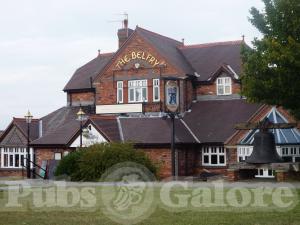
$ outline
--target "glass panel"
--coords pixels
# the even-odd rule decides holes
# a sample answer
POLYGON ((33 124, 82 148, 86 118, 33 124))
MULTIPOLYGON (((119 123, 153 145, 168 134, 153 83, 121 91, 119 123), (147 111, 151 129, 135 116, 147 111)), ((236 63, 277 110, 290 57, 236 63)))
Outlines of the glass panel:
POLYGON ((263 169, 260 169, 259 171, 259 175, 262 176, 263 176, 263 169))
POLYGON ((208 155, 204 155, 204 163, 207 164, 209 163, 209 156, 208 155))
POLYGON ((55 153, 54 155, 54 159, 57 160, 61 160, 61 153, 55 153))
POLYGON ((21 155, 21 166, 24 166, 24 155, 21 155))
POLYGON ((160 88, 156 87, 154 89, 154 100, 158 100, 159 98, 159 89, 160 88))
POLYGON ((9 166, 12 167, 13 165, 13 155, 9 155, 9 166))
POLYGON ((8 154, 4 154, 4 167, 8 167, 8 154))
POLYGON ((138 102, 142 100, 141 97, 142 97, 141 94, 141 89, 140 88, 136 88, 135 91, 135 101, 138 102))
POLYGON ((268 172, 268 176, 273 176, 273 171, 269 169, 268 172))
POLYGON ((132 102, 134 101, 134 89, 129 89, 129 101, 132 102))
POLYGON ((122 89, 119 89, 118 92, 118 101, 121 102, 123 101, 123 93, 122 89))
POLYGON ((218 156, 216 155, 211 155, 211 164, 218 164, 218 156))
POLYGON ((230 86, 225 86, 225 94, 230 94, 230 86))
POLYGON ((15 157, 15 167, 19 167, 19 154, 16 154, 15 157))
POLYGON ((224 88, 223 86, 218 86, 218 94, 220 95, 224 94, 224 90, 223 92, 224 88))
POLYGON ((225 159, 224 155, 220 155, 219 158, 219 162, 220 164, 224 164, 225 163, 225 159))
POLYGON ((147 101, 147 89, 146 88, 142 88, 142 99, 143 101, 147 101))

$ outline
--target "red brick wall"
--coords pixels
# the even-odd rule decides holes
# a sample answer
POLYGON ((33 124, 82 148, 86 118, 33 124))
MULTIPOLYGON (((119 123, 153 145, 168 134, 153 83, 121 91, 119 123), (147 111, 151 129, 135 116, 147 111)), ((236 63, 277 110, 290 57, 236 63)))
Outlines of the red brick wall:
POLYGON ((36 163, 40 166, 42 165, 42 161, 47 160, 53 160, 54 158, 54 152, 55 154, 57 152, 62 153, 62 158, 65 151, 73 151, 69 149, 43 149, 39 148, 41 149, 35 149, 35 151, 36 163))
MULTIPOLYGON (((216 80, 214 83, 210 84, 202 84, 197 87, 197 95, 217 95, 217 93, 216 80)), ((240 94, 241 88, 240 84, 236 82, 232 81, 232 94, 240 94)))
POLYGON ((81 103, 88 102, 94 102, 94 93, 92 92, 83 92, 81 93, 68 93, 68 102, 71 103, 78 103, 83 102, 81 103))
MULTIPOLYGON (((146 111, 159 111, 160 107, 159 104, 152 104, 153 100, 153 95, 152 78, 160 78, 160 75, 164 76, 177 75, 183 76, 185 74, 183 72, 176 68, 176 65, 173 65, 168 62, 160 55, 157 52, 152 46, 136 34, 135 34, 126 47, 116 56, 116 60, 109 65, 104 72, 99 78, 94 81, 94 84, 96 88, 96 105, 117 104, 117 84, 116 86, 118 80, 123 80, 123 84, 124 104, 128 103, 128 80, 141 79, 147 79, 148 89, 148 103, 146 106, 146 111), (140 51, 151 54, 163 64, 166 64, 166 66, 161 68, 156 67, 154 68, 149 64, 145 61, 136 59, 131 61, 126 65, 124 66, 124 70, 121 70, 116 67, 116 65, 119 59, 126 55, 129 55, 133 51, 140 51), (138 70, 132 68, 135 62, 139 62, 141 66, 138 70)), ((160 86, 160 98, 163 104, 164 100, 164 83, 161 79, 160 86)))
POLYGON ((171 153, 170 149, 166 148, 154 148, 148 149, 148 148, 146 149, 142 149, 154 163, 158 165, 160 169, 159 170, 159 177, 163 179, 164 178, 170 177, 172 175, 171 172, 172 165, 171 164, 171 153))
MULTIPOLYGON (((0 177, 21 177, 23 176, 22 173, 22 169, 1 169, 0 172, 0 177)), ((26 172, 24 169, 24 177, 25 175, 26 177, 26 172)))

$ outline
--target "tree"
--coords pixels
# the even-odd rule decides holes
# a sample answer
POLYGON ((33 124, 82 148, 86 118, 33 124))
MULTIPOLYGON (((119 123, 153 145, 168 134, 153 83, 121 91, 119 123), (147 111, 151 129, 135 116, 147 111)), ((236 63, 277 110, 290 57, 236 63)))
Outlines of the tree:
POLYGON ((245 44, 242 49, 242 56, 244 71, 242 77, 242 94, 246 96, 249 101, 254 102, 259 102, 274 105, 281 106, 289 110, 294 114, 296 118, 300 119, 300 0, 263 0, 265 6, 262 12, 253 7, 249 12, 252 16, 249 20, 263 35, 262 39, 255 38, 253 42, 253 48, 249 48, 245 44))

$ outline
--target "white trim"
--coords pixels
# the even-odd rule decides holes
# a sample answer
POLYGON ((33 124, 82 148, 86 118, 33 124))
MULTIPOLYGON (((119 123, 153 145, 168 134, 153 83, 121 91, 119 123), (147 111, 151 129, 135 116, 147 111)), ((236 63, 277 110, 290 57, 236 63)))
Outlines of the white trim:
POLYGON ((128 83, 128 102, 131 103, 147 102, 148 100, 148 83, 147 79, 142 79, 144 80, 129 80, 128 83), (136 100, 136 90, 139 89, 140 91, 141 98, 140 100, 136 100), (133 90, 133 100, 130 100, 130 90, 133 90), (146 95, 144 99, 143 95, 143 92, 144 88, 146 91, 146 95), (144 82, 146 84, 144 85, 143 85, 144 82), (140 83, 142 83, 142 84, 141 86, 140 83))
MULTIPOLYGON (((105 143, 109 141, 95 128, 95 126, 91 123, 90 123, 83 129, 82 138, 82 145, 83 147, 87 147, 97 143, 105 143)), ((80 145, 80 134, 78 134, 78 135, 75 140, 74 140, 70 146, 71 147, 79 147, 80 145)))
POLYGON ((121 122, 119 117, 117 117, 117 122, 119 130, 120 136, 120 138, 123 142, 124 140, 124 136, 122 128, 121 122))
POLYGON ((226 166, 226 148, 223 146, 206 146, 202 147, 202 165, 205 166, 213 166, 217 167, 222 166, 226 166), (217 163, 215 164, 211 163, 213 154, 214 155, 217 155, 217 163), (220 156, 224 156, 224 163, 220 163, 220 156), (205 163, 204 161, 204 157, 207 156, 208 156, 208 163, 205 163), (220 151, 222 150, 223 152, 220 151))
POLYGON ((117 81, 117 103, 120 104, 118 103, 123 103, 124 99, 124 93, 123 89, 124 85, 123 87, 123 81, 117 81), (121 89, 121 95, 122 97, 120 101, 119 97, 119 92, 121 89))
POLYGON ((216 80, 216 89, 217 89, 216 91, 218 96, 229 95, 233 94, 232 93, 232 81, 231 77, 227 76, 225 77, 218 77, 216 80), (219 93, 219 87, 222 87, 223 89, 223 94, 219 93), (227 86, 229 86, 230 90, 229 93, 225 93, 227 92, 225 91, 227 86), (229 79, 230 83, 226 84, 226 80, 229 79), (222 81, 222 84, 219 84, 219 81, 222 81))
MULTIPOLYGON (((19 169, 22 168, 22 164, 21 162, 22 156, 24 160, 27 156, 27 148, 25 147, 1 147, 1 168, 19 169), (7 166, 4 165, 4 155, 7 155, 7 166), (18 155, 18 166, 15 166, 16 162, 16 155, 18 155), (11 161, 11 156, 12 158, 12 164, 11 161)), ((30 148, 30 153, 29 151, 30 157, 30 161, 33 161, 33 148, 30 148)), ((27 162, 25 159, 23 162, 24 167, 25 167, 27 162)), ((31 163, 30 167, 33 168, 33 164, 31 163)))
POLYGON ((160 79, 153 79, 153 102, 159 102, 160 100, 160 79), (155 88, 158 88, 158 99, 155 99, 155 88), (157 85, 156 83, 157 81, 157 85))
POLYGON ((228 69, 234 74, 234 78, 237 79, 239 79, 239 76, 238 75, 233 69, 230 65, 227 65, 228 69))
POLYGON ((201 143, 194 133, 192 131, 185 122, 184 120, 180 119, 180 120, 183 124, 193 137, 198 143, 201 143))

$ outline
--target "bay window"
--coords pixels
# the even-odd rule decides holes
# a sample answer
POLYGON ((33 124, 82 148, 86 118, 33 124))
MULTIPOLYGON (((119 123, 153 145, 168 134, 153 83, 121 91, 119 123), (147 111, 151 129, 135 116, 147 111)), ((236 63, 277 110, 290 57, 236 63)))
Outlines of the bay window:
MULTIPOLYGON (((17 147, 12 147, 6 148, 8 147, 2 147, 1 150, 1 168, 19 168, 26 167, 27 148, 17 147)), ((33 149, 30 149, 30 160, 33 161, 33 149)))
POLYGON ((226 164, 226 156, 225 149, 224 147, 220 147, 206 146, 202 148, 202 165, 215 166, 225 166, 226 164))
POLYGON ((160 80, 158 79, 153 79, 153 102, 157 102, 160 101, 160 80))
POLYGON ((217 83, 217 95, 230 95, 232 94, 231 79, 230 77, 219 77, 221 78, 217 78, 216 85, 217 83))
POLYGON ((128 81, 128 102, 130 103, 147 101, 148 100, 147 96, 148 96, 147 84, 147 80, 130 80, 132 81, 128 81))

